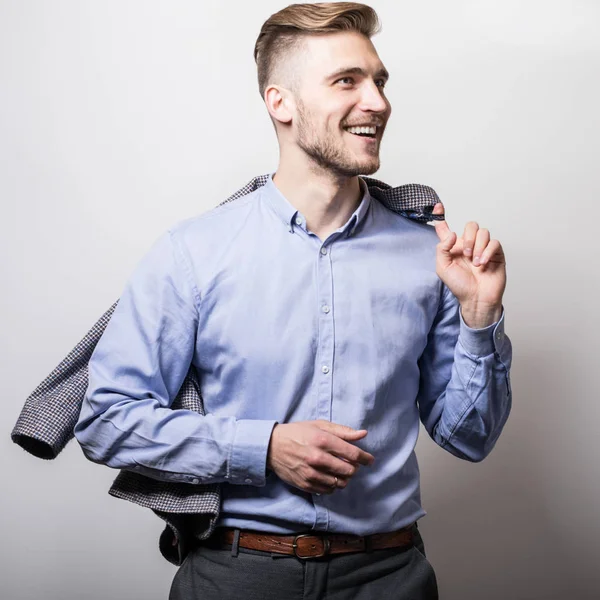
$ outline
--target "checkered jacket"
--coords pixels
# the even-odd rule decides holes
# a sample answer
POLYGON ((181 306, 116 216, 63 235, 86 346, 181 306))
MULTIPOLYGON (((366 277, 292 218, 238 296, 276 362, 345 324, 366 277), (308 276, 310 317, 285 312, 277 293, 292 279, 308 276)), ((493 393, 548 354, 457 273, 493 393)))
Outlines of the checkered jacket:
MULTIPOLYGON (((43 380, 26 400, 11 435, 13 441, 38 458, 54 459, 74 436, 73 432, 88 385, 88 363, 95 347, 106 327, 116 306, 116 301, 51 373, 43 380)), ((219 484, 199 485, 158 481, 133 472, 123 470, 119 472, 109 491, 111 495, 147 507, 165 521, 166 525, 159 539, 159 548, 162 555, 175 565, 181 565, 195 536, 205 540, 212 534, 219 516, 221 496, 219 484)), ((443 215, 433 215, 432 211, 439 198, 432 188, 414 183, 394 188, 376 179, 363 176, 372 197, 394 212, 421 223, 444 219, 443 215)), ((199 383, 194 369, 191 367, 172 405, 171 409, 186 409, 205 414, 199 383)), ((233 201, 257 189, 268 181, 269 175, 262 175, 253 179, 221 204, 233 201)))

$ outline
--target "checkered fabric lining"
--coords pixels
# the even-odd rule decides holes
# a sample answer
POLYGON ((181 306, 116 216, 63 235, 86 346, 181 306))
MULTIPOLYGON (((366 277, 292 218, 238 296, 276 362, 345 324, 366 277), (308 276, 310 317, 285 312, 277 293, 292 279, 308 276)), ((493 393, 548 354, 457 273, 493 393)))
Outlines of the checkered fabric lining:
MULTIPOLYGON (((117 305, 118 300, 107 310, 82 339, 47 377, 41 382, 27 399, 11 434, 12 440, 34 456, 45 459, 54 459, 74 436, 73 430, 78 418, 88 384, 88 362, 117 305)), ((174 564, 181 564, 190 546, 192 533, 206 540, 212 533, 219 515, 221 499, 219 484, 201 485, 160 481, 123 469, 115 479, 109 491, 111 495, 151 509, 167 523, 159 541, 161 555, 174 564)), ((371 195, 389 209, 410 219, 423 223, 445 217, 430 213, 439 199, 433 188, 417 184, 408 184, 394 188, 376 179, 363 177, 371 195)), ((173 409, 186 409, 205 414, 199 383, 194 371, 191 367, 172 405, 173 409)), ((269 175, 262 175, 254 178, 219 205, 231 202, 253 192, 267 182, 269 175)))
POLYGON ((78 419, 83 399, 88 383, 88 363, 95 347, 106 327, 117 303, 115 302, 101 317, 80 341, 59 364, 38 386, 27 399, 11 434, 13 441, 35 456, 46 459, 54 459, 73 437, 73 429, 78 419))
MULTIPOLYGON (((361 177, 367 185, 371 196, 379 201, 390 210, 410 219, 424 223, 435 220, 444 220, 444 215, 434 215, 432 211, 436 203, 440 202, 438 195, 433 188, 420 184, 406 184, 401 186, 393 187, 386 183, 370 177, 361 177)), ((270 176, 266 174, 255 177, 243 187, 228 198, 222 204, 235 200, 253 191, 266 184, 270 176)))

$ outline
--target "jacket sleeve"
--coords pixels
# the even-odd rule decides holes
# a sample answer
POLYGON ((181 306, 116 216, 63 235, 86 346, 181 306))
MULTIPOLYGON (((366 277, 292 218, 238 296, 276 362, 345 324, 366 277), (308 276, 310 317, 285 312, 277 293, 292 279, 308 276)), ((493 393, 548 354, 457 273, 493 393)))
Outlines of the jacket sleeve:
POLYGON ((503 307, 501 316, 498 322, 482 329, 472 329, 464 322, 457 299, 444 284, 439 310, 428 336, 428 344, 419 360, 420 374, 420 385, 417 399, 421 421, 434 441, 453 455, 474 462, 482 461, 492 450, 509 416, 512 400, 510 373, 512 358, 512 345, 504 330, 505 316, 503 307))
POLYGON ((275 421, 248 420, 200 414, 190 410, 170 408, 194 358, 198 320, 199 293, 194 281, 188 257, 175 232, 168 232, 161 236, 137 267, 129 280, 107 327, 95 348, 89 363, 89 382, 74 434, 88 459, 114 468, 132 470, 159 480, 203 484, 224 482, 260 486, 265 484, 266 461, 270 437, 275 421))

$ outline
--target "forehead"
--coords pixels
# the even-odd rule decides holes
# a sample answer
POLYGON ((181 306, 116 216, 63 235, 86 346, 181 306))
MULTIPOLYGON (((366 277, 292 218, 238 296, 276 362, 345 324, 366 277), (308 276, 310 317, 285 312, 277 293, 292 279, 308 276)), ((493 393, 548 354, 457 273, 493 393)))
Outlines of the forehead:
POLYGON ((305 73, 312 80, 323 77, 341 68, 350 67, 359 67, 367 71, 375 73, 384 67, 370 39, 357 32, 337 32, 325 34, 307 36, 304 42, 304 61, 305 73))

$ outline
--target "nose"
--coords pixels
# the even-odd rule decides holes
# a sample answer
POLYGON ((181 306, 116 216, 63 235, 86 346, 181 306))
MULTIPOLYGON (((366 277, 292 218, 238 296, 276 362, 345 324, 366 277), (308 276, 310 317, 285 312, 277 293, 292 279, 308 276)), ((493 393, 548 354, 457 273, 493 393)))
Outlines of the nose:
POLYGON ((365 85, 363 86, 360 105, 362 110, 379 113, 383 113, 388 109, 389 103, 382 94, 380 89, 373 81, 365 81, 365 85))

